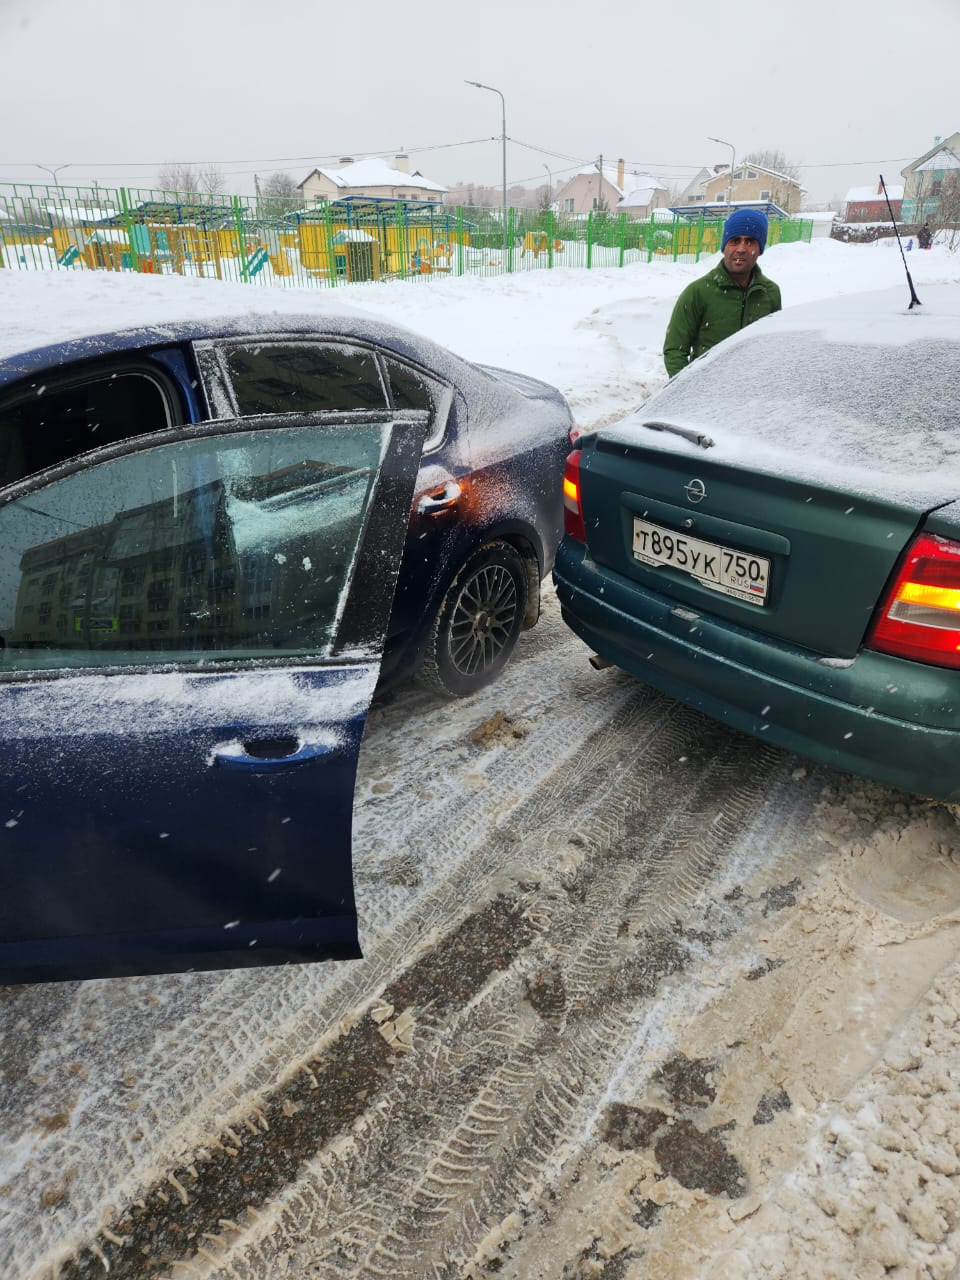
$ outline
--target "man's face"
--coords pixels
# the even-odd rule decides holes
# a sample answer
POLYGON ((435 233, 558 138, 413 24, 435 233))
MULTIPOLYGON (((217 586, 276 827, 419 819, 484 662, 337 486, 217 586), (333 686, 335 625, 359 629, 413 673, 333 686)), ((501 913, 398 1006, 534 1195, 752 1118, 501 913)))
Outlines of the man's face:
POLYGON ((755 238, 741 235, 731 237, 723 248, 723 262, 729 273, 734 277, 747 275, 751 272, 760 254, 760 244, 755 238))

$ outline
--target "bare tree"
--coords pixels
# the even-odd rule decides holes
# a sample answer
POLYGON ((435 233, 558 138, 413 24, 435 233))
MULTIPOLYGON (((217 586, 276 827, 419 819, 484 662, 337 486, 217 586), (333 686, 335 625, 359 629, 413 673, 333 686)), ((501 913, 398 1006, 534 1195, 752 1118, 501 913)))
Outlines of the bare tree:
POLYGON ((767 148, 752 151, 745 157, 741 163, 746 164, 755 164, 799 182, 799 167, 793 162, 787 159, 786 155, 780 150, 767 148))
POLYGON ((260 202, 260 208, 262 216, 278 218, 304 206, 302 194, 294 180, 288 173, 276 171, 266 177, 262 183, 257 180, 257 189, 260 202))
POLYGON ((225 177, 221 169, 215 164, 210 164, 200 169, 199 178, 201 190, 210 194, 222 193, 225 189, 226 183, 225 177))
POLYGON ((199 190, 198 178, 191 166, 179 164, 167 164, 160 169, 157 178, 157 184, 162 190, 176 192, 186 192, 191 193, 199 190))
POLYGON ((953 251, 960 242, 960 172, 950 171, 944 177, 936 194, 937 204, 932 214, 926 220, 934 233, 940 231, 946 233, 941 239, 953 251))
POLYGON ((265 197, 281 199, 295 199, 298 194, 298 187, 294 180, 288 173, 281 171, 275 171, 267 176, 261 185, 261 194, 265 197))
POLYGON ((784 182, 772 177, 769 199, 789 213, 799 208, 800 197, 799 190, 799 167, 788 159, 782 151, 770 149, 752 151, 737 167, 739 172, 742 165, 754 164, 768 171, 773 175, 783 175, 784 182))
POLYGON ((174 163, 163 166, 159 172, 157 182, 162 190, 184 193, 198 193, 202 192, 213 194, 222 192, 225 187, 225 177, 217 165, 211 164, 197 169, 188 164, 174 163))

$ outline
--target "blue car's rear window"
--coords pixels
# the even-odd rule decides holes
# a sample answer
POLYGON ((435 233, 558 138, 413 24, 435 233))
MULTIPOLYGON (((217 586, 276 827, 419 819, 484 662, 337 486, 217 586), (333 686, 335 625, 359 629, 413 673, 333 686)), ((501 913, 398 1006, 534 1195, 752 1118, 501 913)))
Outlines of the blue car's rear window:
POLYGON ((37 381, 25 392, 21 390, 0 403, 0 487, 92 450, 134 436, 164 429, 171 421, 169 402, 158 382, 142 373, 126 372, 79 381, 58 387, 37 381))

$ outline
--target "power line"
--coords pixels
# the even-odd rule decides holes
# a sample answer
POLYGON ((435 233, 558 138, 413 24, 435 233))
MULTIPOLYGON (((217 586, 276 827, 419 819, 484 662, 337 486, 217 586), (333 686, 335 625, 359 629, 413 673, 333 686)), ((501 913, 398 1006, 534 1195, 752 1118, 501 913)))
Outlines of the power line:
MULTIPOLYGON (((168 167, 183 166, 198 167, 215 165, 221 167, 239 164, 263 166, 298 163, 319 165, 338 162, 345 152, 341 151, 321 156, 316 155, 287 157, 221 159, 105 162, 84 160, 70 162, 71 167, 107 169, 111 168, 168 167)), ((396 153, 391 147, 366 150, 351 149, 353 155, 367 158, 395 154, 418 154, 501 140, 495 134, 488 137, 408 148, 396 153)), ((801 169, 908 163, 912 162, 916 156, 896 158, 863 159, 827 162, 799 162, 796 167, 801 169)), ((545 155, 585 165, 595 162, 591 157, 577 157, 514 138, 507 137, 514 145, 545 155)), ((677 162, 624 160, 625 164, 640 169, 680 170, 687 169, 694 171, 703 166, 677 162)), ((0 162, 0 168, 28 168, 37 167, 35 162, 24 161, 16 162, 0 162)))
POLYGON ((918 157, 912 156, 898 158, 886 158, 874 160, 861 160, 844 162, 800 163, 796 167, 800 169, 842 167, 849 167, 869 165, 907 164, 912 162, 918 157))
POLYGON ((534 144, 530 144, 511 137, 507 139, 516 145, 543 155, 547 155, 553 158, 561 159, 573 162, 576 165, 584 165, 591 162, 590 159, 581 158, 554 150, 549 148, 545 148, 534 144))
MULTIPOLYGON (((232 159, 176 160, 149 161, 143 160, 121 162, 81 161, 70 162, 72 167, 105 169, 114 168, 154 168, 187 166, 192 167, 246 165, 256 165, 260 169, 268 165, 292 164, 297 163, 320 165, 327 163, 335 163, 348 152, 343 150, 323 155, 265 158, 261 157, 232 159)), ((392 154, 416 154, 478 144, 490 141, 500 141, 499 137, 485 137, 448 143, 409 148, 399 151, 392 147, 372 150, 354 150, 350 154, 364 158, 377 157, 392 154)), ((37 167, 35 162, 0 162, 0 167, 15 168, 37 167)), ((232 170, 238 173, 245 172, 240 170, 232 170)), ((251 173, 259 170, 249 169, 251 173)))
MULTIPOLYGON (((659 176, 678 177, 687 172, 694 174, 705 166, 673 162, 625 159, 624 164, 628 169, 650 173, 655 176, 659 172, 659 176)), ((796 164, 796 170, 807 170, 833 168, 849 168, 858 166, 875 165, 908 164, 916 157, 886 158, 836 162, 809 162, 796 164)), ((574 161, 574 167, 592 165, 596 163, 593 157, 579 158, 510 137, 510 140, 515 145, 551 157, 574 161)), ((516 181, 532 181, 537 178, 535 177, 516 181)))
MULTIPOLYGON (((807 162, 795 166, 800 169, 841 167, 845 168, 861 165, 875 165, 909 163, 917 157, 906 157, 898 158, 885 157, 881 159, 873 159, 824 162, 807 162)), ((659 169, 663 171, 676 172, 687 170, 695 172, 704 166, 672 161, 628 160, 624 159, 624 164, 634 169, 647 170, 659 169)), ((515 138, 509 138, 516 145, 543 154, 585 165, 595 163, 594 157, 580 158, 548 148, 525 142, 515 138)))
MULTIPOLYGON (((269 167, 298 164, 316 167, 338 163, 345 153, 342 149, 339 153, 265 158, 210 159, 185 161, 72 161, 69 167, 101 170, 118 169, 208 168, 214 167, 223 171, 225 176, 241 177, 254 175, 269 167), (232 168, 237 165, 254 166, 249 168, 232 168)), ((404 148, 399 153, 392 147, 350 151, 353 156, 361 158, 381 157, 392 154, 417 155, 499 141, 498 137, 492 136, 445 143, 427 144, 404 148)), ((558 174, 568 173, 595 163, 595 157, 578 157, 556 149, 508 137, 513 145, 550 158, 570 162, 571 168, 557 170, 558 174)), ((704 166, 676 162, 623 160, 630 169, 676 177, 687 171, 695 173, 704 166)), ((879 159, 796 163, 797 171, 909 163, 916 157, 888 158, 879 159)), ((12 162, 0 162, 0 168, 37 168, 36 162, 12 162)), ((127 181, 153 181, 154 174, 137 174, 128 174, 127 181)), ((538 174, 513 180, 513 186, 537 180, 538 174)))
MULTIPOLYGON (((553 178, 553 186, 556 187, 558 178, 562 178, 565 175, 578 172, 581 166, 575 165, 567 168, 553 169, 551 171, 553 178)), ((540 185, 545 185, 542 177, 538 174, 534 174, 518 178, 514 178, 511 185, 522 185, 529 182, 536 182, 540 185)))

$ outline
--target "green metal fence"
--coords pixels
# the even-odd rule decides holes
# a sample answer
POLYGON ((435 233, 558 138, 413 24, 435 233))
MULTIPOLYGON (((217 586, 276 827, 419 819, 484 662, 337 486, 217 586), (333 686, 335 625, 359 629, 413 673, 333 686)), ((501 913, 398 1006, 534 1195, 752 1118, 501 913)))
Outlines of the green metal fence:
MULTIPOLYGON (((722 219, 682 218, 661 209, 643 221, 603 210, 584 215, 560 215, 548 210, 507 209, 505 223, 501 209, 355 199, 307 208, 292 200, 115 188, 0 184, 0 267, 15 270, 108 270, 210 277, 273 286, 320 287, 382 279, 428 280, 453 275, 493 276, 530 270, 617 267, 657 261, 696 262, 719 249, 722 219)), ((810 220, 771 220, 769 243, 811 240, 810 220)))

